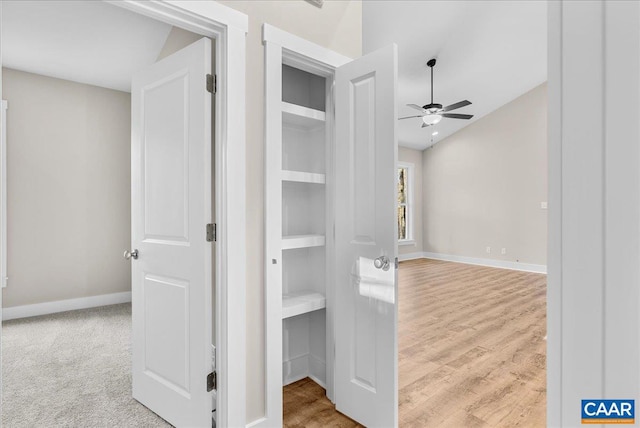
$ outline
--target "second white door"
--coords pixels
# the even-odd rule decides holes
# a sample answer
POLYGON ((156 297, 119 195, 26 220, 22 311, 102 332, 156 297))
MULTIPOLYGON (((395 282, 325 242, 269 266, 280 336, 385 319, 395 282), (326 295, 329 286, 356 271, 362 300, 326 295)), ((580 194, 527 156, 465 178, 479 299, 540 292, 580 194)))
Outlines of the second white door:
POLYGON ((133 361, 133 397, 176 427, 211 427, 212 393, 207 391, 207 376, 212 368, 212 242, 206 241, 206 225, 212 221, 212 133, 212 95, 206 89, 207 75, 212 73, 211 41, 205 38, 143 70, 134 77, 132 87, 132 249, 137 251, 137 259, 132 259, 133 361))
POLYGON ((335 240, 336 244, 335 315, 335 398, 336 409, 368 427, 392 427, 398 425, 397 358, 397 274, 396 270, 397 244, 397 174, 396 107, 397 47, 393 45, 357 59, 336 70, 336 217, 335 240))

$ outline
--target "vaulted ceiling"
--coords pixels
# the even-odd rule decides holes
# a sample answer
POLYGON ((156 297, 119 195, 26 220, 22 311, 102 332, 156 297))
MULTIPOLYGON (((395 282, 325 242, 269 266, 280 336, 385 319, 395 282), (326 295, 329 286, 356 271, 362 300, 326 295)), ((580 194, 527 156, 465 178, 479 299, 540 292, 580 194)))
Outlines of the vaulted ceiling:
POLYGON ((421 128, 421 118, 401 120, 398 124, 399 145, 423 150, 546 81, 547 77, 547 10, 545 1, 378 1, 363 1, 363 51, 367 53, 394 42, 399 46, 398 113, 400 117, 420 114, 405 105, 411 103, 422 105, 429 103, 429 76, 426 61, 436 56, 437 64, 434 70, 434 102, 447 105, 466 99, 474 103, 455 112, 475 115, 471 120, 444 119, 434 127, 421 128), (439 133, 432 137, 434 131, 439 133))
MULTIPOLYGON (((433 128, 421 128, 420 118, 399 121, 398 126, 400 145, 424 149, 526 92, 546 80, 546 1, 430 1, 372 0, 363 2, 363 45, 365 54, 395 41, 399 47, 398 115, 403 116, 415 114, 415 110, 405 107, 407 103, 426 104, 429 98, 429 88, 427 60, 433 57, 438 59, 434 74, 435 101, 446 105, 466 99, 474 103, 455 112, 475 114, 471 121, 445 119, 433 128)), ((130 79, 134 72, 155 61, 172 27, 101 1, 3 1, 2 43, 3 53, 3 66, 69 80, 125 91, 130 91, 130 79)))
POLYGON ((48 76, 124 91, 130 91, 131 76, 138 70, 155 62, 171 30, 171 26, 101 1, 2 1, 2 65, 6 67, 48 76))

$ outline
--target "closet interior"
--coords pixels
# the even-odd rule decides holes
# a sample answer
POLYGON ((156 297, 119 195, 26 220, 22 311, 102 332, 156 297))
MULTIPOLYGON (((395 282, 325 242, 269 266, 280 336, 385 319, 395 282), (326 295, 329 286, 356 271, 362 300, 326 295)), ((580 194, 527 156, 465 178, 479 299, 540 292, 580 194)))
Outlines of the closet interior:
POLYGON ((326 166, 329 154, 327 148, 327 79, 309 72, 282 64, 282 160, 281 164, 282 218, 282 264, 283 386, 308 376, 325 388, 327 376, 327 334, 326 296, 327 268, 327 170, 326 166))

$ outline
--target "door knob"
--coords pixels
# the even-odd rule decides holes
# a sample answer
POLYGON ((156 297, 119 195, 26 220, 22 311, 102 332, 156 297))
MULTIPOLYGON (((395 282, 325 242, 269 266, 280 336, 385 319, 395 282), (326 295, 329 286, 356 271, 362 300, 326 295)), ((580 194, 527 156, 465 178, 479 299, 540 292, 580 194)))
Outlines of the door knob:
POLYGON ((390 260, 385 255, 379 257, 374 260, 374 265, 377 269, 381 269, 385 271, 388 271, 390 267, 390 260))
POLYGON ((125 250, 124 253, 124 257, 126 260, 130 260, 131 258, 136 259, 138 259, 138 251, 139 250, 135 249, 132 251, 125 250))

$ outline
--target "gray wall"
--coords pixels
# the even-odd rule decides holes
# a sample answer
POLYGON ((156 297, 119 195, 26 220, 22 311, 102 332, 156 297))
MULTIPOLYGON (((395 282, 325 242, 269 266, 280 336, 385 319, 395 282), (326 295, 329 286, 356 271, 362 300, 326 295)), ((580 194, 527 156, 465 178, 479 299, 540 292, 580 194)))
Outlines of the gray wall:
POLYGON ((546 265, 547 225, 547 212, 540 204, 547 201, 547 87, 545 83, 459 131, 423 152, 423 248, 425 252, 535 264, 546 265), (506 248, 506 255, 501 254, 501 248, 506 248), (486 247, 491 247, 491 253, 487 253, 486 247))
POLYGON ((266 22, 286 31, 353 58, 360 56, 362 51, 362 4, 359 0, 341 1, 327 1, 319 8, 303 0, 271 1, 257 1, 221 0, 223 4, 247 14, 249 18, 249 28, 247 36, 247 71, 246 76, 247 118, 246 143, 247 165, 246 189, 247 207, 247 226, 246 230, 247 254, 246 292, 247 296, 247 345, 246 349, 247 361, 247 423, 264 416, 264 223, 264 50, 262 42, 262 24, 266 22))
MULTIPOLYGON (((172 27, 172 28, 168 35, 164 45, 157 58, 158 61, 203 38, 202 36, 177 27, 172 27)), ((214 50, 215 52, 215 45, 213 42, 214 50)), ((213 58, 215 62, 215 54, 213 58)))
POLYGON ((3 96, 8 102, 7 120, 8 202, 8 286, 3 291, 3 307, 9 307, 127 291, 131 289, 130 264, 122 259, 122 252, 130 246, 130 94, 8 69, 3 69, 3 96))
POLYGON ((414 243, 398 246, 399 254, 404 255, 415 253, 419 253, 423 251, 423 202, 422 204, 423 192, 422 163, 422 151, 412 149, 403 147, 399 147, 398 154, 398 158, 399 162, 405 162, 413 165, 413 175, 412 179, 413 189, 413 201, 411 209, 412 223, 413 228, 412 237, 414 243))

